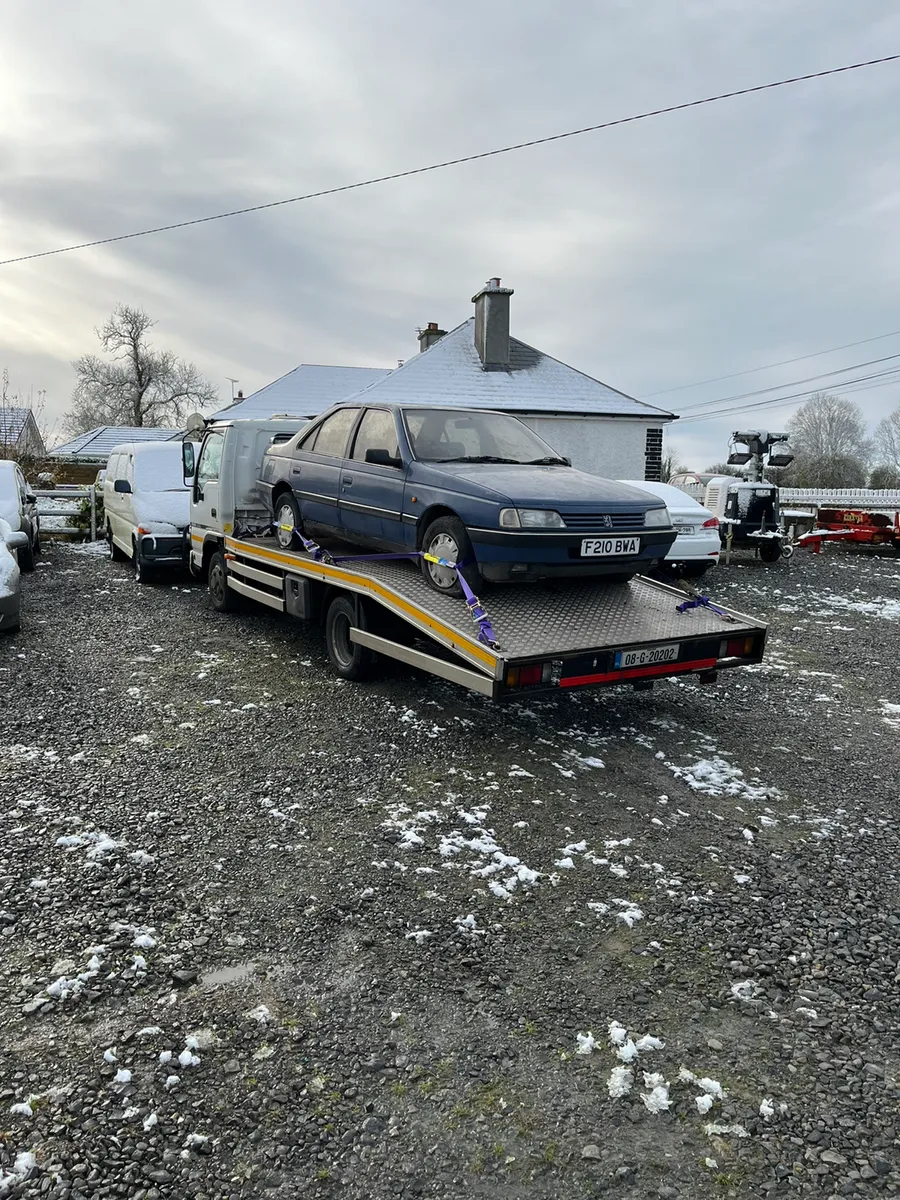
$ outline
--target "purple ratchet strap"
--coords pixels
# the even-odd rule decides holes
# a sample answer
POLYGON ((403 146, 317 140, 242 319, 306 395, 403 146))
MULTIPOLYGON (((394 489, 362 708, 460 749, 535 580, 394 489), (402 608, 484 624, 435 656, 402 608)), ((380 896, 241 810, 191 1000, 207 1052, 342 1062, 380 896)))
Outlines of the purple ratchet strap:
MULTIPOLYGON (((468 609, 473 620, 478 625, 478 640, 493 649, 499 650, 500 646, 489 617, 485 609, 466 581, 459 565, 444 559, 438 559, 439 565, 455 570, 468 609)), ((321 561, 336 565, 347 562, 384 561, 413 559, 422 557, 422 551, 394 553, 347 555, 332 556, 315 543, 307 539, 295 528, 293 532, 300 541, 307 552, 311 554, 315 561, 321 561)))
POLYGON ((695 595, 694 597, 676 605, 676 611, 683 613, 695 608, 702 607, 708 608, 720 616, 727 621, 732 622, 736 619, 721 608, 710 601, 709 598, 701 595, 695 595))

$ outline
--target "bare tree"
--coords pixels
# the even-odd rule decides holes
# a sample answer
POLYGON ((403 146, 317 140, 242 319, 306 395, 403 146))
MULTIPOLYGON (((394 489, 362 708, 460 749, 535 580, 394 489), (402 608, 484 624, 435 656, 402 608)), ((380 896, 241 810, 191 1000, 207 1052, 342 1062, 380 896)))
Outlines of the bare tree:
POLYGON ((737 477, 743 477, 743 471, 739 468, 733 465, 726 463, 716 463, 707 467, 704 473, 712 473, 718 475, 737 477))
POLYGON ((900 406, 880 422, 875 431, 874 439, 878 466, 891 469, 894 474, 900 474, 900 406))
POLYGON ((77 377, 72 406, 65 418, 65 429, 73 436, 101 425, 145 426, 180 423, 187 413, 218 402, 217 389, 203 377, 194 365, 177 358, 172 352, 155 349, 148 344, 147 335, 155 323, 142 309, 119 304, 103 327, 96 330, 102 349, 111 359, 93 355, 84 355, 72 364, 77 377))
POLYGON ((688 470, 685 466, 679 464, 675 455, 670 453, 664 456, 661 463, 660 474, 660 481, 665 483, 669 481, 672 476, 688 470))
POLYGON ((825 393, 816 393, 797 410, 787 423, 795 460, 791 472, 797 487, 844 487, 865 486, 873 450, 861 409, 856 403, 845 398, 825 393))

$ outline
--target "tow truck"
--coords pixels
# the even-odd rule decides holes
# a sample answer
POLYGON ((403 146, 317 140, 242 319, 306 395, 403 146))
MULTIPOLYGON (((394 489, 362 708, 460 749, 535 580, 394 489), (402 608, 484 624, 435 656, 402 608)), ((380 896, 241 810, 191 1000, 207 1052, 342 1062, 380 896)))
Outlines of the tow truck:
POLYGON ((216 420, 200 429, 200 417, 190 421, 183 445, 185 480, 192 483, 190 564, 193 575, 205 578, 213 608, 226 613, 248 599, 277 612, 323 625, 329 661, 338 677, 356 681, 375 674, 382 659, 394 659, 498 701, 525 695, 622 684, 645 690, 660 678, 691 675, 706 683, 714 682, 720 670, 762 661, 767 627, 753 618, 721 606, 692 590, 638 576, 625 585, 580 579, 492 587, 482 600, 468 593, 464 600, 440 595, 427 585, 413 554, 407 562, 395 555, 367 555, 343 545, 318 546, 295 531, 296 548, 282 549, 256 485, 264 452, 275 440, 288 440, 304 423, 291 418, 216 420), (203 438, 197 457, 191 438, 203 438))

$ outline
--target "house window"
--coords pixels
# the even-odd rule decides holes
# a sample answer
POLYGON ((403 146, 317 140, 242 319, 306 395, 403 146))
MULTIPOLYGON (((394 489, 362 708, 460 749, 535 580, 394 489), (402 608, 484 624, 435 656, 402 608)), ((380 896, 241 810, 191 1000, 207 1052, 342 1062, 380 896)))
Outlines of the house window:
POLYGON ((646 432, 645 449, 645 469, 644 478, 648 481, 661 481, 662 467, 662 442, 663 432, 661 428, 648 428, 646 432))

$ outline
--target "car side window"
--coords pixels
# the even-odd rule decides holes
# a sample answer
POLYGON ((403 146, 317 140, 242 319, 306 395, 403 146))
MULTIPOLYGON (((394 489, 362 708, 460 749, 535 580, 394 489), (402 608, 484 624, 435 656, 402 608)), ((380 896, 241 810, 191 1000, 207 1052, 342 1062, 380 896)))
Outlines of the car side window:
POLYGON ((400 455, 397 433, 393 414, 386 410, 370 409, 365 412, 358 428, 351 457, 354 461, 365 462, 367 449, 385 449, 392 458, 399 459, 400 455))
POLYGON ((354 408, 339 410, 326 419, 320 426, 312 449, 315 454, 338 458, 344 457, 350 431, 357 417, 359 409, 354 408))
POLYGON ((219 479, 224 441, 224 435, 220 433, 213 433, 208 435, 203 445, 197 469, 196 479, 198 490, 202 492, 204 485, 211 481, 215 481, 219 479))
POLYGON ((134 463, 133 454, 128 454, 125 460, 123 473, 133 490, 134 486, 134 463))

